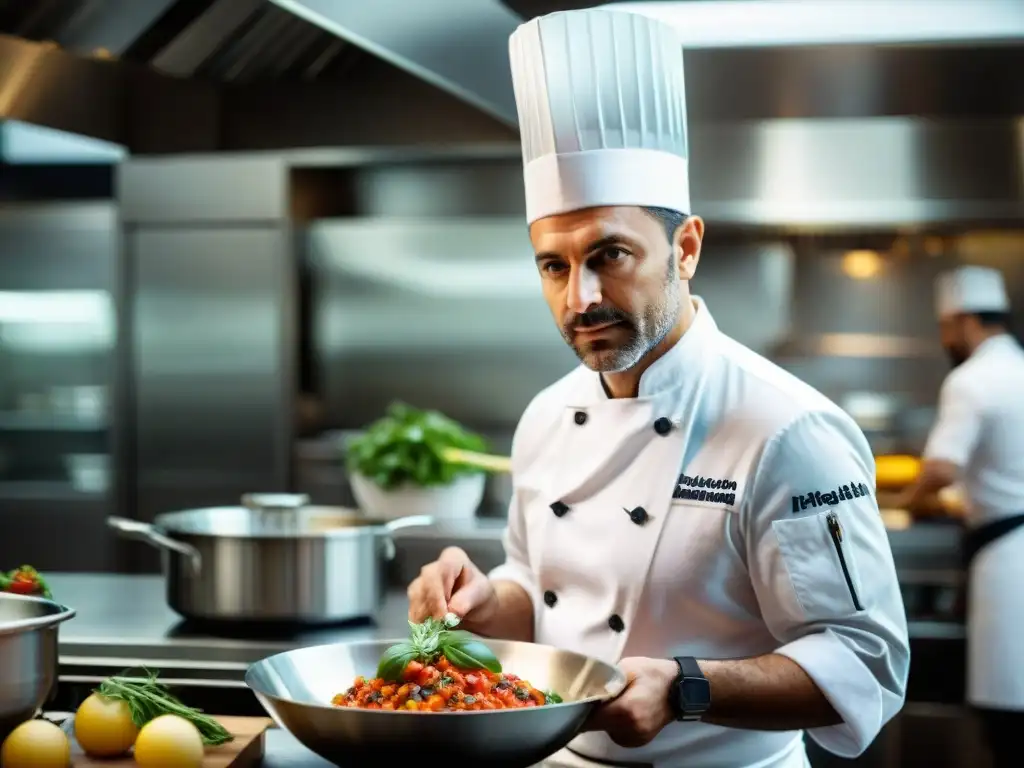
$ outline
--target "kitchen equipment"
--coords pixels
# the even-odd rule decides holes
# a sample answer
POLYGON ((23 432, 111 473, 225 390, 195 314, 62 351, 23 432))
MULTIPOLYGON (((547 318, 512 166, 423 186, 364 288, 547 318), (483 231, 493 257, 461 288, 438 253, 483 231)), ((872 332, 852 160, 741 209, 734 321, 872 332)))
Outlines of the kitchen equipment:
POLYGON ((428 516, 411 516, 389 521, 364 516, 353 510, 337 507, 308 506, 308 496, 287 494, 247 494, 239 507, 205 508, 157 515, 152 525, 119 517, 108 518, 108 524, 124 537, 142 540, 165 552, 166 595, 170 607, 185 618, 214 621, 332 623, 375 616, 381 603, 385 561, 395 556, 392 534, 401 528, 430 525, 434 521, 428 516))
MULTIPOLYGON (((267 728, 273 723, 268 718, 248 717, 214 716, 234 737, 234 741, 215 747, 207 747, 202 768, 254 768, 261 764, 264 752, 264 735, 267 728)), ((72 746, 71 754, 74 768, 138 768, 131 754, 120 758, 108 759, 92 758, 86 755, 81 748, 74 740, 74 717, 68 717, 60 726, 68 736, 72 746)))
POLYGON ((18 725, 34 717, 56 689, 58 668, 58 625, 76 616, 74 610, 46 599, 0 592, 0 742, 18 725))
POLYGON ((592 658, 547 646, 520 642, 487 640, 487 644, 501 660, 503 668, 542 688, 560 693, 567 703, 533 708, 469 712, 410 713, 333 707, 330 698, 348 689, 358 675, 373 675, 383 652, 396 641, 376 641, 318 646, 289 651, 263 659, 250 667, 244 680, 277 723, 310 749, 329 761, 355 766, 381 763, 419 765, 425 760, 452 765, 484 765, 505 768, 528 768, 560 750, 575 736, 596 704, 619 695, 626 685, 625 675, 617 668, 592 658))
POLYGON ((109 483, 109 454, 70 454, 65 457, 65 465, 73 488, 78 491, 88 493, 101 493, 107 490, 109 483))
POLYGON ((351 489, 357 504, 366 513, 380 518, 393 519, 408 515, 429 515, 439 520, 460 520, 471 519, 482 502, 486 483, 486 475, 481 473, 456 477, 449 485, 424 487, 412 485, 405 485, 391 489, 384 489, 368 478, 354 471, 350 476, 351 489))

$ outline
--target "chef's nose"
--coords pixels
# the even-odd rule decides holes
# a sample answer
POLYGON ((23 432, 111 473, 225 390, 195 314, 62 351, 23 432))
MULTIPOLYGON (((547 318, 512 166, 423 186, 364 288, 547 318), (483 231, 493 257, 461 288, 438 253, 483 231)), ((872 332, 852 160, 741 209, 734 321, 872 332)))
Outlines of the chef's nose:
POLYGON ((602 300, 600 278, 594 271, 584 267, 571 270, 568 290, 567 307, 572 313, 581 314, 585 312, 591 307, 600 304, 602 300))

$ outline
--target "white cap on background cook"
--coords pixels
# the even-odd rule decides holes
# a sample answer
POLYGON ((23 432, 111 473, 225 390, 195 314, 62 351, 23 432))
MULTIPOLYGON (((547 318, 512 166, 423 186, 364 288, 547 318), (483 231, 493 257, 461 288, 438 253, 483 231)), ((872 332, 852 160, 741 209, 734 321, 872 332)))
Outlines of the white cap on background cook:
POLYGON ((550 14, 523 23, 510 37, 510 59, 523 151, 527 218, 529 223, 551 215, 598 206, 627 205, 662 207, 690 214, 685 94, 682 45, 672 26, 628 11, 578 10, 550 14))
POLYGON ((1008 312, 1010 305, 1002 274, 997 270, 985 267, 973 266, 965 266, 940 275, 936 284, 936 311, 939 318, 962 313, 985 312, 1008 312))

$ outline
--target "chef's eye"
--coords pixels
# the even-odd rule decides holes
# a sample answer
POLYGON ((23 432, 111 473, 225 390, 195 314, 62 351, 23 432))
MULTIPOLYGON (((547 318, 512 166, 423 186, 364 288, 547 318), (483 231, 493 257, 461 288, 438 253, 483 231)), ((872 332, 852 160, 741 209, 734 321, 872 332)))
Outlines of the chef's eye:
POLYGON ((603 249, 596 253, 588 261, 592 269, 598 269, 604 266, 614 266, 625 261, 630 254, 624 249, 619 247, 611 246, 603 249))
POLYGON ((554 276, 556 276, 563 273, 567 266, 562 262, 551 260, 543 262, 540 266, 541 272, 554 276))

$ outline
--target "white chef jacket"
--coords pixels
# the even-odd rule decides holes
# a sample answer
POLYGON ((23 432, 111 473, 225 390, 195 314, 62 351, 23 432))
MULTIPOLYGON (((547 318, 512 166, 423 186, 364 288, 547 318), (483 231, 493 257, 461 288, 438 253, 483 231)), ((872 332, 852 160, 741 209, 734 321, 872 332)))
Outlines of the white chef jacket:
MULTIPOLYGON (((517 427, 512 454, 514 490, 505 538, 506 561, 489 575, 519 583, 533 598, 536 640, 614 663, 627 656, 727 659, 776 652, 795 660, 813 679, 843 718, 843 724, 811 730, 809 735, 830 752, 846 757, 860 755, 903 704, 909 665, 907 624, 888 539, 874 497, 874 457, 861 431, 843 411, 812 388, 720 332, 704 303, 697 297, 695 320, 678 343, 643 373, 637 399, 608 399, 597 373, 581 366, 535 397, 517 427), (830 530, 840 525, 842 540, 834 540, 830 530)), ((620 749, 603 733, 582 733, 570 746, 589 758, 692 768, 788 768, 807 764, 800 732, 760 732, 689 721, 669 725, 651 744, 639 749, 620 749)))
MULTIPOLYGON (((1024 512, 1024 351, 1008 333, 985 340, 966 361, 949 374, 941 389, 937 420, 924 451, 925 458, 949 461, 960 468, 967 502, 967 523, 974 526, 1024 512)), ((1024 580, 1024 528, 1019 528, 982 549, 971 565, 968 606, 968 700, 975 705, 1001 709, 1024 710, 1024 601, 1019 593, 1024 580)))

